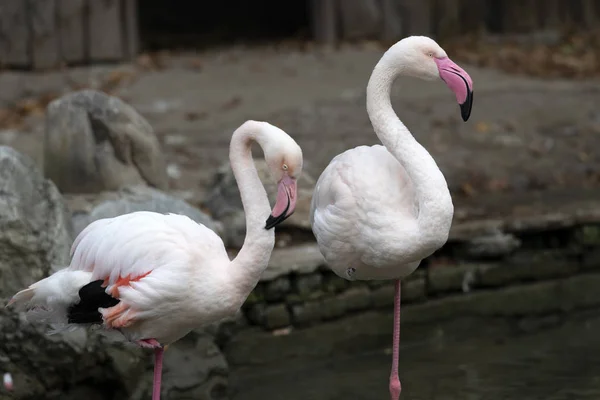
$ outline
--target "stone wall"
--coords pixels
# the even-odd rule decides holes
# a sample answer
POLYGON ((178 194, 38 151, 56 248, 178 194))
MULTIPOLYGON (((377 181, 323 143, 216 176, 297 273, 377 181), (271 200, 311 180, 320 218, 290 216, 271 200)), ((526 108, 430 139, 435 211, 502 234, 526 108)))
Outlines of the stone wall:
MULTIPOLYGON (((403 340, 432 338, 441 333, 462 338, 487 333, 502 336, 529 332, 559 324, 565 318, 600 309, 600 224, 578 224, 542 231, 525 228, 504 234, 481 235, 475 240, 453 239, 442 249, 424 262, 418 270, 402 283, 402 314, 403 340)), ((394 288, 392 281, 349 282, 339 278, 325 268, 315 244, 307 243, 300 246, 275 250, 268 270, 243 307, 244 329, 222 344, 231 367, 270 363, 287 357, 320 356, 348 350, 348 344, 360 336, 360 351, 388 346, 391 339, 391 324, 394 288)))

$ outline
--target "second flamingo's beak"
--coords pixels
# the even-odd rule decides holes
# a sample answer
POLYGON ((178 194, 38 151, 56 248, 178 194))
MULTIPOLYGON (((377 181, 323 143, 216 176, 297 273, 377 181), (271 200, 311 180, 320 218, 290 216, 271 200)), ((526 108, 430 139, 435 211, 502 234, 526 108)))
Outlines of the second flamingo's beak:
POLYGON ((297 183, 295 178, 292 178, 285 174, 284 177, 279 181, 276 202, 271 213, 266 222, 265 229, 270 229, 281 223, 294 213, 296 207, 297 191, 297 183))
POLYGON ((471 78, 468 73, 447 57, 442 58, 436 58, 435 61, 438 67, 440 77, 455 94, 458 102, 460 106, 462 119, 466 122, 469 119, 471 112, 473 100, 473 83, 471 78))

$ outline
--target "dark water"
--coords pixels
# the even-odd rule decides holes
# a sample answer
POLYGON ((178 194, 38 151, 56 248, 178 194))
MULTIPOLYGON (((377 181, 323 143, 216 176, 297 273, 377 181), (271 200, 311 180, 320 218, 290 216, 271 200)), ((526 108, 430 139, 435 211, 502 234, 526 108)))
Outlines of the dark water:
MULTIPOLYGON (((495 400, 508 399, 557 400, 600 399, 600 320, 574 322, 549 331, 498 341, 484 338, 456 343, 432 342, 401 348, 400 378, 403 385, 401 400, 495 400)), ((382 351, 375 353, 356 355, 351 357, 305 362, 290 360, 284 364, 267 369, 261 368, 235 373, 231 380, 237 392, 233 400, 338 400, 389 399, 387 384, 391 356, 382 351)))

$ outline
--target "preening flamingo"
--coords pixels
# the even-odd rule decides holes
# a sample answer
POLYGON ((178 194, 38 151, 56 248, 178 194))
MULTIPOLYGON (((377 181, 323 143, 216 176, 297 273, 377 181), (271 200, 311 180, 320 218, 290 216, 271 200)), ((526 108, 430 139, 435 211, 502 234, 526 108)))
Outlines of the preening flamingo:
POLYGON ((453 204, 444 176, 429 153, 415 139, 393 111, 390 98, 391 87, 397 76, 404 75, 430 80, 441 78, 455 94, 460 107, 463 120, 467 121, 470 116, 473 98, 473 84, 469 75, 449 58, 444 50, 433 40, 427 37, 413 36, 401 40, 388 49, 374 68, 367 87, 367 111, 375 132, 384 145, 360 146, 346 151, 335 157, 322 173, 316 184, 311 205, 311 223, 313 232, 328 266, 339 276, 348 280, 372 280, 395 279, 393 357, 390 381, 390 393, 392 400, 399 399, 401 388, 398 372, 398 361, 400 322, 400 280, 413 272, 422 260, 444 245, 447 240, 453 216, 453 204))
POLYGON ((297 195, 297 179, 301 173, 303 161, 301 149, 293 139, 282 130, 266 122, 247 121, 234 132, 230 144, 230 160, 246 213, 246 234, 243 246, 235 259, 230 260, 220 237, 211 230, 185 216, 147 212, 137 212, 96 221, 87 226, 74 241, 71 251, 72 258, 69 266, 17 293, 8 304, 31 311, 27 314, 34 319, 47 321, 59 327, 101 325, 106 329, 120 331, 126 339, 141 346, 155 349, 153 400, 159 400, 164 347, 187 335, 193 329, 235 315, 259 280, 268 263, 275 242, 274 227, 294 213, 297 195), (251 142, 257 142, 262 148, 272 175, 278 182, 276 202, 272 211, 268 199, 253 162, 251 150, 251 142))

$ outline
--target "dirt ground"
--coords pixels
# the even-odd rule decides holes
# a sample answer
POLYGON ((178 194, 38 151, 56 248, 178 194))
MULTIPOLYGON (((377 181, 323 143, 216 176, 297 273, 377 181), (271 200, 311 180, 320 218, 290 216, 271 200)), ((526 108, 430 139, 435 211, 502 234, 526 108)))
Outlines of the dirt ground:
MULTIPOLYGON (((34 74, 7 72, 0 73, 0 84, 15 97, 32 97, 59 93, 85 86, 102 88, 130 103, 150 121, 163 145, 169 165, 172 187, 194 203, 200 202, 217 166, 227 162, 228 144, 232 131, 246 119, 266 120, 284 129, 296 139, 304 150, 306 171, 316 177, 335 155, 357 145, 378 143, 366 115, 364 93, 371 70, 383 52, 379 46, 345 46, 337 51, 264 48, 229 48, 198 54, 165 55, 159 58, 142 58, 132 65, 100 66, 34 74)), ((393 100, 396 111, 412 132, 432 154, 446 175, 457 204, 462 204, 476 215, 491 213, 474 206, 493 198, 521 198, 520 203, 532 205, 546 198, 579 199, 590 200, 600 183, 600 92, 600 81, 540 80, 462 64, 474 80, 475 96, 471 119, 463 124, 453 94, 440 82, 429 83, 402 78, 393 91, 393 100), (533 192, 537 202, 528 197, 533 192)), ((42 162, 43 114, 32 112, 21 125, 0 129, 0 143, 12 146, 42 162)), ((5 102, 10 100, 5 91, 5 102)))

